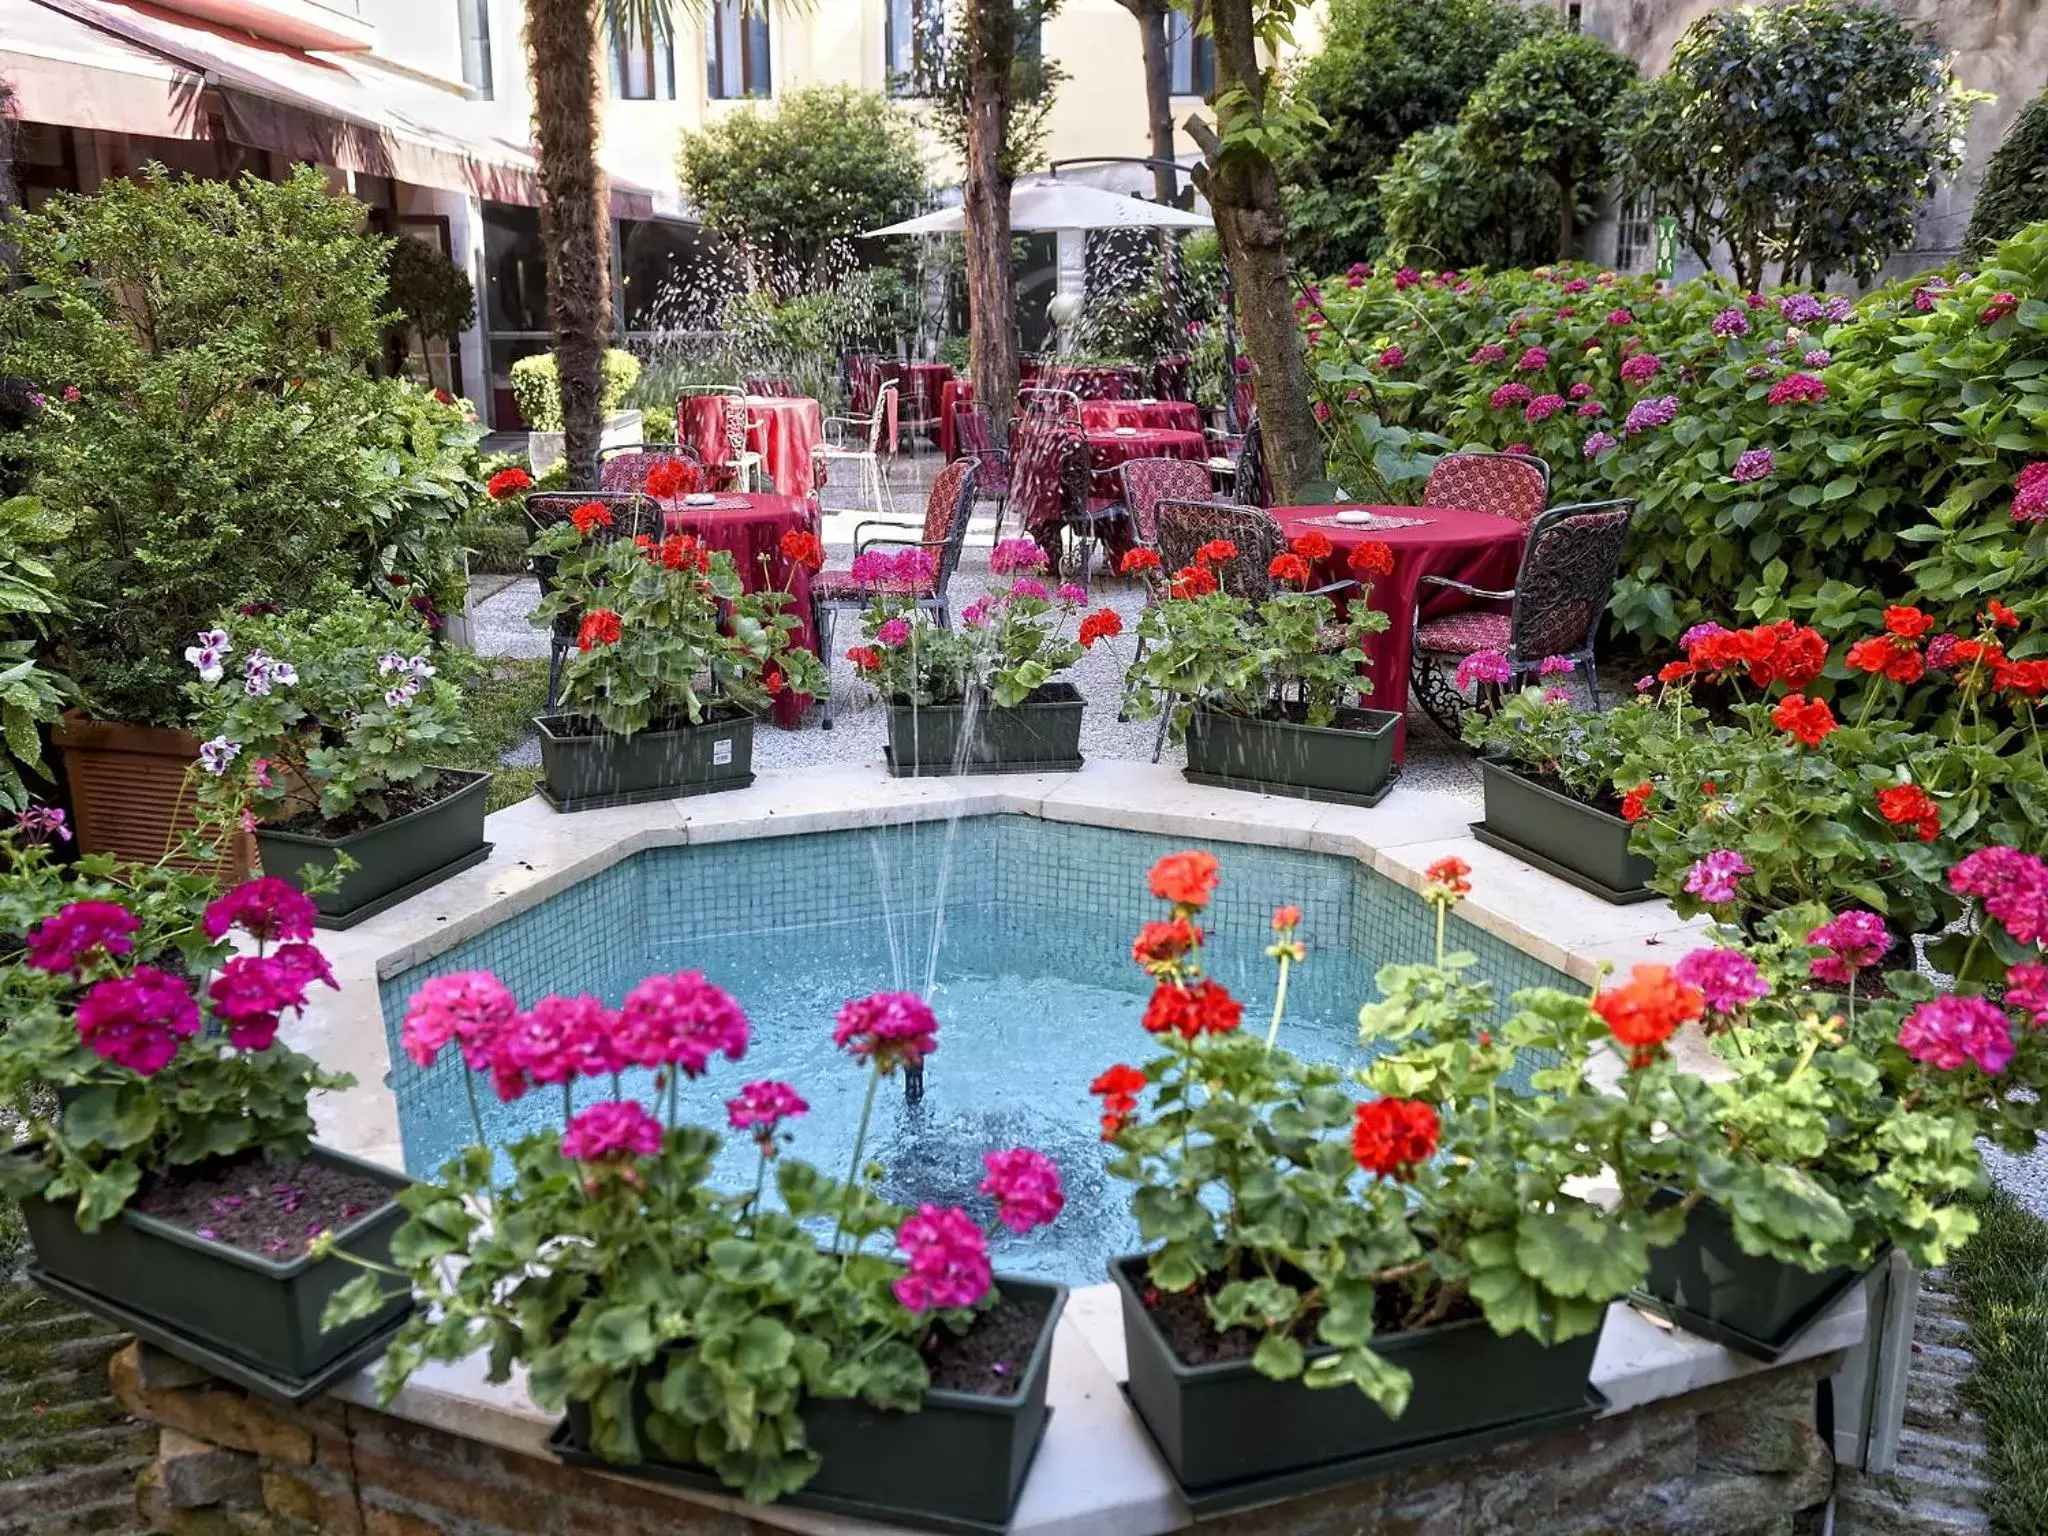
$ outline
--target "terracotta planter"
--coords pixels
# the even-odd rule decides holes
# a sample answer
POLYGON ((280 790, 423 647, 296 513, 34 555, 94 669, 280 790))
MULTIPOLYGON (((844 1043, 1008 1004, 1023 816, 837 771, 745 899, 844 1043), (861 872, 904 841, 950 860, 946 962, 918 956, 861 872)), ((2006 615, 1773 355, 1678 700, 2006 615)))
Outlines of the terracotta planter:
MULTIPOLYGON (((185 833, 198 826, 197 784, 191 777, 197 763, 199 740, 184 730, 91 720, 80 711, 69 711, 52 736, 63 757, 79 852, 108 853, 133 861, 153 864, 176 852, 185 833)), ((224 880, 247 878, 254 863, 254 846, 246 833, 236 832, 216 864, 224 880)), ((171 862, 185 864, 201 862, 178 857, 171 862)))

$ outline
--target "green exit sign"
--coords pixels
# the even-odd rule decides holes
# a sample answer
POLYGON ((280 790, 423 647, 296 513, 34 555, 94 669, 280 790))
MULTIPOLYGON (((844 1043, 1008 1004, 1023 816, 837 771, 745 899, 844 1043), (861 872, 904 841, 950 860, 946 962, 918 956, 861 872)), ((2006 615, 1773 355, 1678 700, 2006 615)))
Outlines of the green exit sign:
POLYGON ((1660 280, 1669 281, 1673 278, 1678 247, 1678 221, 1674 216, 1664 215, 1656 218, 1654 222, 1654 239, 1655 273, 1660 280))

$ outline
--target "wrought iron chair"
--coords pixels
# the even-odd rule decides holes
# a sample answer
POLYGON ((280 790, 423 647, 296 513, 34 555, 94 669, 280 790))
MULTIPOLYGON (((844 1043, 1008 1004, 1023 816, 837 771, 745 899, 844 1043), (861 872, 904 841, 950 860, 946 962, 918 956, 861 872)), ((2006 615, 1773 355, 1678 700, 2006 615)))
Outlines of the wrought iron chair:
POLYGON ((813 449, 814 482, 822 485, 831 464, 850 463, 857 467, 864 507, 885 518, 898 515, 881 459, 882 442, 898 386, 893 382, 885 382, 878 387, 868 417, 832 417, 824 419, 824 440, 813 449))
MULTIPOLYGON (((944 466, 929 488, 923 525, 865 521, 855 527, 854 558, 876 549, 923 549, 934 556, 937 570, 932 580, 912 586, 891 582, 877 586, 856 581, 851 569, 822 569, 811 578, 814 631, 820 636, 820 654, 829 660, 837 653, 832 640, 838 614, 863 611, 874 594, 914 598, 917 609, 931 613, 939 628, 950 628, 949 585, 958 564, 975 499, 978 467, 974 460, 964 457, 944 466)), ((822 727, 831 730, 836 710, 836 695, 828 700, 822 727)))
POLYGON ((1158 515, 1161 502, 1198 503, 1206 501, 1214 489, 1211 474, 1205 463, 1173 458, 1147 458, 1126 461, 1119 469, 1124 489, 1124 505, 1130 514, 1134 538, 1139 545, 1152 548, 1158 545, 1158 515))
POLYGON ((1422 505, 1480 511, 1507 517, 1526 526, 1532 525, 1549 504, 1550 466, 1538 457, 1523 454, 1459 451, 1440 458, 1427 478, 1422 505))
POLYGON ((957 457, 974 459, 977 466, 977 497, 983 501, 994 499, 997 506, 992 544, 1001 541, 1002 526, 1012 485, 1012 458, 1008 448, 996 445, 987 413, 971 405, 956 405, 954 415, 957 457))
MULTIPOLYGON (((644 534, 657 539, 664 533, 663 511, 657 503, 634 490, 602 490, 595 492, 535 492, 528 496, 523 510, 530 542, 547 529, 570 520, 573 511, 592 502, 604 505, 611 515, 611 522, 585 535, 593 542, 606 544, 644 534)), ((575 646, 582 613, 570 610, 556 616, 551 626, 546 708, 551 712, 557 706, 562 669, 569 653, 575 646)), ((553 557, 529 556, 529 563, 543 598, 553 592, 557 562, 553 557)))
POLYGON ((1513 589, 1493 592, 1433 574, 1420 578, 1428 586, 1453 590, 1475 599, 1509 602, 1509 612, 1470 609, 1424 621, 1420 594, 1414 614, 1411 678, 1418 702, 1435 723, 1457 737, 1465 700, 1443 668, 1477 652, 1498 650, 1507 656, 1513 687, 1536 672, 1545 657, 1569 658, 1596 708, 1599 700, 1594 652, 1599 625, 1606 612, 1635 506, 1633 498, 1559 506, 1545 511, 1532 525, 1513 589))
POLYGON ((600 489, 610 492, 643 492, 650 477, 659 466, 673 466, 681 473, 681 485, 676 494, 691 494, 702 491, 706 477, 703 465, 694 450, 685 446, 623 451, 607 457, 600 467, 600 489))
POLYGON ((1020 424, 1032 426, 1050 426, 1066 428, 1076 432, 1084 431, 1081 414, 1082 396, 1074 389, 1062 387, 1033 387, 1020 390, 1018 398, 1020 424))
POLYGON ((1265 460, 1260 421, 1255 410, 1247 422, 1236 464, 1233 493, 1237 504, 1261 508, 1272 504, 1272 486, 1265 460))

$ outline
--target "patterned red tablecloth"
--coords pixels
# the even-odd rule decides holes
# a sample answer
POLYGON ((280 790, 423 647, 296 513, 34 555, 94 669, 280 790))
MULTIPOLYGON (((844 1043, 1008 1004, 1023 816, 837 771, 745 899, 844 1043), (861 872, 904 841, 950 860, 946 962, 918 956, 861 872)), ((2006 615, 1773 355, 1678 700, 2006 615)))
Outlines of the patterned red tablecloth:
POLYGON ((1086 430, 1092 470, 1091 505, 1099 506, 1122 499, 1121 477, 1114 472, 1126 461, 1139 458, 1165 457, 1204 461, 1210 456, 1206 438, 1199 430, 1159 427, 1117 428, 1113 427, 1086 430))
MULTIPOLYGON (((813 491, 812 449, 822 440, 823 416, 819 401, 808 397, 749 397, 745 399, 748 416, 748 450, 761 456, 763 471, 779 496, 806 497, 813 491)), ((679 440, 695 449, 708 469, 724 468, 732 461, 724 424, 725 395, 685 395, 677 406, 679 440)))
MULTIPOLYGON (((1480 512, 1438 507, 1349 505, 1276 507, 1270 510, 1289 538, 1314 528, 1330 539, 1334 554, 1315 569, 1316 584, 1352 577, 1348 562, 1351 551, 1366 540, 1385 544, 1394 555, 1394 572, 1372 580, 1370 606, 1389 615, 1389 630, 1365 638, 1366 672, 1373 685, 1367 700, 1371 707, 1399 712, 1404 718, 1396 733, 1396 760, 1405 753, 1405 711, 1416 599, 1424 575, 1440 575, 1495 591, 1513 587, 1528 529, 1514 520, 1480 512), (1376 529, 1340 525, 1333 520, 1342 511, 1421 520, 1408 527, 1376 529)), ((1425 619, 1473 606, 1472 599, 1439 588, 1422 606, 1425 619)))
MULTIPOLYGON (((781 535, 796 529, 819 533, 818 503, 808 496, 724 493, 710 506, 690 506, 674 499, 663 503, 667 531, 686 533, 715 550, 724 550, 732 554, 743 589, 751 592, 771 588, 791 592, 793 603, 787 610, 801 620, 796 642, 816 653, 819 640, 812 623, 809 571, 786 560, 780 552, 781 535)), ((777 699, 774 710, 776 723, 793 729, 812 700, 809 694, 785 694, 777 699)))

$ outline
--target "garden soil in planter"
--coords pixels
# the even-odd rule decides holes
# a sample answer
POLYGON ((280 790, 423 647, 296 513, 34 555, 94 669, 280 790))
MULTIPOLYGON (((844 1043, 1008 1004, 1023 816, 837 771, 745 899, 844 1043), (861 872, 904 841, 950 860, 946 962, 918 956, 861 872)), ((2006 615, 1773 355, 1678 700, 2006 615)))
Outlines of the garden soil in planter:
MULTIPOLYGON (((800 1507, 934 1530, 969 1533, 1000 1532, 1008 1525, 1050 1412, 1045 1400, 1054 1331, 1068 1294, 1065 1287, 997 1276, 1003 1302, 963 1337, 943 1340, 926 1357, 934 1378, 922 1410, 914 1415, 876 1409, 858 1400, 807 1399, 799 1409, 811 1445, 823 1460, 810 1484, 782 1502, 800 1507)), ((588 1419, 577 1404, 548 1445, 569 1464, 732 1495, 714 1473, 653 1457, 639 1463, 610 1463, 588 1448, 588 1419)))
POLYGON ((1187 780, 1205 785, 1366 807, 1382 800, 1394 775, 1395 738, 1400 716, 1387 710, 1338 709, 1329 727, 1314 727, 1286 717, 1242 716, 1200 709, 1192 715, 1187 735, 1187 780))
MULTIPOLYGON (((1217 1358, 1192 1365, 1177 1352, 1166 1331, 1176 1320, 1148 1305, 1145 1258, 1133 1256, 1112 1261, 1109 1272, 1120 1293, 1129 1375, 1127 1394, 1176 1480, 1192 1499, 1213 1498, 1217 1509, 1336 1485, 1398 1466, 1463 1454, 1489 1444, 1570 1427, 1593 1416, 1600 1403, 1589 1383, 1599 1332, 1546 1348, 1524 1333, 1502 1338, 1478 1315, 1374 1339, 1379 1354, 1413 1373, 1412 1397, 1403 1416, 1394 1420, 1355 1388, 1318 1389, 1262 1376, 1250 1364, 1250 1348, 1213 1350, 1217 1358)), ((1307 1340, 1310 1360, 1328 1351, 1307 1340)))
MULTIPOLYGON (((199 740, 186 731, 92 720, 77 710, 67 712, 51 738, 62 753, 79 853, 110 853, 134 862, 153 864, 178 850, 184 834, 197 828, 197 768, 199 740)), ((235 832, 214 866, 227 883, 245 879, 254 863, 254 847, 246 834, 235 832)), ((192 863, 180 856, 173 863, 192 863)))
POLYGON ((427 800, 383 822, 367 821, 357 827, 323 822, 316 816, 258 829, 257 840, 265 872, 303 886, 306 867, 322 873, 332 867, 337 853, 346 853, 356 864, 334 890, 314 896, 322 928, 346 929, 486 859, 492 846, 484 841, 485 804, 490 780, 488 773, 444 769, 427 800))
POLYGON ((1077 770, 1083 764, 1079 741, 1085 701, 1072 684, 1060 682, 1039 687, 1019 706, 1007 708, 990 703, 913 706, 892 701, 889 707, 887 757, 892 776, 912 776, 1077 770))
POLYGON ((751 763, 754 717, 733 705, 713 706, 702 725, 657 726, 626 737, 605 731, 587 716, 563 713, 536 717, 544 775, 537 792, 557 811, 570 812, 745 788, 753 782, 751 763))
POLYGON ((36 1254, 35 1277, 166 1349, 273 1396, 302 1401, 367 1353, 372 1355, 412 1308, 409 1293, 399 1293, 378 1313, 328 1333, 321 1328, 321 1314, 332 1294, 362 1271, 343 1257, 309 1258, 305 1239, 316 1224, 336 1234, 336 1247, 363 1258, 388 1263, 391 1239, 406 1214, 390 1196, 410 1182, 402 1174, 315 1146, 304 1164, 264 1164, 259 1157, 195 1166, 149 1184, 121 1214, 92 1234, 78 1229, 72 1203, 30 1199, 21 1208, 36 1254))
POLYGON ((1726 1212, 1704 1200, 1690 1211, 1685 1231, 1674 1245, 1651 1250, 1649 1273, 1637 1301, 1688 1331, 1762 1361, 1775 1361, 1868 1270, 1844 1266, 1813 1273, 1769 1257, 1744 1253, 1726 1212))
POLYGON ((1489 846, 1511 854, 1612 904, 1630 904, 1657 898, 1645 883, 1655 874, 1654 862, 1628 849, 1632 826, 1616 814, 1573 798, 1500 762, 1481 758, 1485 820, 1471 825, 1475 837, 1489 846))

